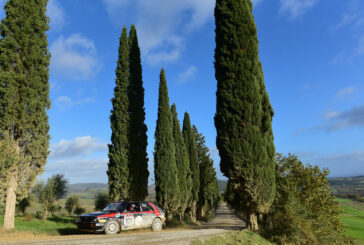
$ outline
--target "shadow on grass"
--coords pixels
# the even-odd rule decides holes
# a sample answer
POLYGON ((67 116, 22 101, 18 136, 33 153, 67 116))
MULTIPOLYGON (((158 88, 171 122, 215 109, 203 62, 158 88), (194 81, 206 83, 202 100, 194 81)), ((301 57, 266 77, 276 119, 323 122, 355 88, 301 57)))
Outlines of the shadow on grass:
MULTIPOLYGON (((84 231, 80 230, 77 228, 59 228, 58 230, 57 228, 57 233, 58 231, 59 235, 82 235, 91 234, 95 234, 95 233, 84 231)), ((97 234, 99 233, 96 233, 96 235, 97 234)))
POLYGON ((54 216, 56 217, 51 217, 47 218, 47 220, 52 221, 58 223, 70 224, 72 223, 74 224, 77 218, 75 217, 62 217, 54 216))

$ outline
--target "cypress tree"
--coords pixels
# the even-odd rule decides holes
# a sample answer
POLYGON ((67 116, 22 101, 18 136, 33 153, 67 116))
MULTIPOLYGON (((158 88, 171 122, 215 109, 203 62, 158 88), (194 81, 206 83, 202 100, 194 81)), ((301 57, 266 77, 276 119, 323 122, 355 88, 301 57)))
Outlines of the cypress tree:
POLYGON ((217 181, 216 172, 213 166, 213 161, 210 157, 209 150, 205 144, 205 138, 202 134, 198 132, 197 127, 193 124, 193 129, 194 135, 196 142, 196 147, 197 151, 200 174, 199 179, 200 177, 199 199, 197 204, 197 208, 198 212, 200 218, 206 218, 207 216, 211 217, 212 213, 213 214, 219 200, 219 196, 218 185, 217 181))
POLYGON ((14 218, 17 195, 20 200, 28 194, 29 190, 34 184, 37 175, 42 172, 47 159, 49 146, 49 127, 47 111, 50 107, 49 90, 49 69, 50 57, 46 32, 49 28, 49 21, 46 15, 47 0, 8 0, 4 8, 6 15, 0 25, 0 104, 0 146, 7 151, 6 155, 10 155, 12 159, 0 159, 0 171, 6 171, 6 182, 4 187, 6 195, 5 204, 4 229, 14 229, 14 218))
POLYGON ((229 179, 229 185, 235 194, 232 200, 237 201, 236 206, 245 211, 249 229, 258 230, 257 213, 267 213, 275 195, 274 163, 274 149, 271 123, 273 114, 265 88, 262 68, 259 60, 257 32, 252 11, 252 5, 251 0, 217 0, 215 9, 216 31, 215 68, 215 74, 217 81, 217 111, 215 117, 215 124, 217 131, 217 145, 221 160, 220 164, 221 170, 229 179))
POLYGON ((177 117, 176 105, 174 103, 171 108, 173 119, 173 134, 175 149, 176 163, 178 171, 178 177, 180 194, 179 198, 180 202, 178 210, 180 218, 180 222, 183 222, 183 215, 189 204, 189 200, 191 197, 192 181, 191 177, 191 173, 189 159, 186 148, 181 129, 180 123, 177 117))
POLYGON ((179 206, 179 194, 178 172, 176 164, 175 145, 173 137, 173 119, 170 109, 167 85, 164 69, 162 69, 160 75, 158 110, 158 117, 156 125, 154 154, 155 174, 155 184, 156 198, 157 202, 166 213, 167 219, 170 220, 177 210, 179 206))
POLYGON ((129 151, 129 182, 131 183, 130 190, 130 196, 131 200, 144 200, 148 193, 148 179, 149 175, 148 166, 148 161, 146 149, 147 147, 147 127, 144 122, 145 121, 144 98, 144 91, 142 77, 142 68, 140 54, 140 49, 138 43, 137 33, 134 25, 132 25, 129 35, 129 87, 128 91, 130 123, 129 134, 129 142, 130 146, 129 151))
POLYGON ((198 160, 197 150, 196 147, 196 143, 192 129, 190 121, 189 113, 188 115, 187 111, 184 115, 183 127, 182 131, 185 143, 189 158, 191 174, 192 181, 192 185, 190 203, 190 213, 192 221, 196 221, 196 214, 197 202, 199 197, 200 179, 198 160))
POLYGON ((108 171, 109 196, 111 201, 128 200, 130 199, 130 194, 129 190, 130 186, 129 177, 129 139, 128 141, 129 123, 130 119, 128 110, 129 106, 128 90, 129 82, 128 42, 127 30, 124 25, 120 39, 119 52, 119 57, 117 62, 116 75, 114 93, 114 97, 112 100, 113 109, 111 111, 110 120, 112 132, 108 156, 109 156, 108 171))

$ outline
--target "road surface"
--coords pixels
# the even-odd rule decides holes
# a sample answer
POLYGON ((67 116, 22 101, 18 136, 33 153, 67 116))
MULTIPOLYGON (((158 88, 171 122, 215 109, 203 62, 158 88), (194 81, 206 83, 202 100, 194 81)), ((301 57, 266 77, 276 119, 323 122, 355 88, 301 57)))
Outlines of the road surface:
MULTIPOLYGON (((180 228, 166 229, 160 232, 154 232, 147 230, 131 231, 114 235, 100 235, 96 234, 88 235, 72 235, 48 238, 47 240, 25 241, 8 242, 4 244, 32 244, 33 245, 38 244, 57 245, 70 244, 74 245, 87 244, 95 244, 99 245, 104 244, 150 245, 159 244, 172 244, 179 245, 190 244, 192 240, 198 240, 196 239, 204 240, 210 237, 228 232, 234 230, 240 230, 245 228, 245 223, 240 219, 223 203, 217 210, 215 218, 206 224, 189 228, 180 228)), ((0 242, 1 245, 5 243, 0 242)))

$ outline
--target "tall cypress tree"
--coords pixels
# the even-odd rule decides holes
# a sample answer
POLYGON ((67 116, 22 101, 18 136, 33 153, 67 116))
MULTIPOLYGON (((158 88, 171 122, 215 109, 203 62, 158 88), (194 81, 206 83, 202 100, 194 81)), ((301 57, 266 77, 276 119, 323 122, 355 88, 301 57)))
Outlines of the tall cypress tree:
POLYGON ((200 179, 198 160, 197 150, 196 148, 196 144, 193 131, 191 126, 189 114, 185 111, 183 125, 183 129, 182 131, 185 143, 189 158, 191 174, 192 181, 192 185, 190 203, 190 211, 191 219, 196 222, 196 214, 197 202, 199 197, 200 179))
POLYGON ((197 127, 193 124, 193 129, 194 135, 196 142, 196 147, 197 151, 200 174, 199 179, 200 177, 199 199, 197 205, 197 210, 200 218, 205 218, 212 215, 218 203, 220 194, 219 195, 216 171, 213 165, 213 161, 210 157, 208 148, 205 144, 205 138, 202 134, 198 132, 197 127))
POLYGON ((112 132, 111 139, 111 143, 109 146, 109 157, 108 170, 109 196, 111 201, 128 200, 130 199, 129 165, 129 151, 130 147, 128 138, 129 132, 130 119, 128 109, 129 111, 129 100, 128 96, 129 76, 128 47, 127 28, 124 26, 121 34, 119 48, 119 57, 117 62, 116 75, 114 93, 114 97, 112 100, 113 109, 111 111, 110 120, 112 132))
POLYGON ((129 151, 129 181, 131 185, 130 188, 130 198, 133 200, 144 200, 148 193, 148 179, 149 175, 148 166, 148 161, 146 149, 147 147, 147 127, 144 122, 145 120, 144 97, 144 91, 142 77, 142 68, 140 54, 140 49, 138 43, 137 33, 134 25, 132 25, 129 35, 129 86, 128 90, 130 122, 129 135, 129 142, 130 146, 129 151))
POLYGON ((252 11, 252 5, 251 0, 217 0, 215 9, 216 29, 215 74, 217 81, 217 111, 215 117, 215 124, 217 131, 217 144, 221 160, 220 166, 222 171, 229 179, 229 187, 233 188, 234 196, 233 200, 237 202, 234 206, 239 207, 246 212, 248 227, 252 230, 258 230, 257 213, 267 213, 275 195, 274 160, 274 149, 271 123, 273 114, 265 88, 262 68, 259 60, 257 32, 252 11))
POLYGON ((180 201, 178 210, 180 218, 180 222, 183 222, 183 218, 185 211, 189 205, 189 201, 191 197, 192 183, 191 173, 189 159, 187 151, 181 130, 181 127, 177 115, 176 106, 174 103, 171 108, 173 119, 173 135, 175 147, 176 162, 178 171, 178 177, 180 194, 179 199, 180 201))
POLYGON ((46 15, 47 0, 8 0, 4 7, 6 15, 0 25, 0 104, 0 145, 10 149, 7 154, 12 155, 12 161, 5 159, 0 160, 0 169, 7 168, 5 188, 6 192, 6 203, 4 221, 4 229, 14 229, 14 220, 16 197, 26 196, 33 185, 37 175, 42 172, 47 159, 49 146, 49 127, 47 111, 50 107, 49 90, 49 69, 50 57, 46 32, 49 28, 49 21, 46 15))
POLYGON ((154 154, 155 174, 155 182, 156 198, 157 202, 166 213, 167 219, 170 220, 177 210, 179 206, 179 194, 178 172, 176 164, 175 146, 173 136, 173 119, 170 109, 167 85, 164 69, 162 69, 160 75, 158 111, 158 117, 156 125, 154 154))

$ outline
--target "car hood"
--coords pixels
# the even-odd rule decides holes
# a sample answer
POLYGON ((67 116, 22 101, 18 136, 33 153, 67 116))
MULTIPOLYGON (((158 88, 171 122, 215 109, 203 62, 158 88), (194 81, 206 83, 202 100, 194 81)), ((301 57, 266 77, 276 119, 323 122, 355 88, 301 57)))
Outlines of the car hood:
POLYGON ((93 212, 95 213, 84 214, 81 216, 88 217, 97 217, 102 215, 109 214, 109 212, 93 212))

